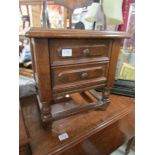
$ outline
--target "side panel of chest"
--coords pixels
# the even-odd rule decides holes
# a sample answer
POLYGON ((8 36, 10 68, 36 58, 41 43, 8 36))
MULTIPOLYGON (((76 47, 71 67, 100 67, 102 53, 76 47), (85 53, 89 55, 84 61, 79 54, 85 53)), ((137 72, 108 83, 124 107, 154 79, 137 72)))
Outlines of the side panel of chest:
POLYGON ((48 41, 48 39, 40 39, 34 38, 36 39, 31 39, 31 41, 32 45, 31 50, 33 57, 33 68, 35 68, 34 72, 34 76, 36 81, 37 86, 39 95, 40 96, 40 100, 43 102, 48 101, 49 103, 52 97, 51 80, 51 74, 49 58, 48 41))

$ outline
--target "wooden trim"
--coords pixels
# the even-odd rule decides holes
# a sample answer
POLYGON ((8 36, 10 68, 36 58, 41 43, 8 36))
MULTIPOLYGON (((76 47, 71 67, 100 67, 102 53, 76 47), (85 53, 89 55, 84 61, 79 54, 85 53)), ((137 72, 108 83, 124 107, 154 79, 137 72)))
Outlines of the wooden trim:
POLYGON ((110 57, 111 61, 109 68, 108 79, 107 84, 108 88, 111 88, 113 85, 115 79, 115 75, 117 63, 120 49, 120 44, 122 40, 120 39, 116 39, 118 40, 114 40, 113 43, 111 53, 111 59, 110 57))
POLYGON ((32 69, 23 68, 19 68, 19 74, 25 76, 29 77, 33 77, 33 73, 32 69))
POLYGON ((46 60, 50 59, 49 58, 48 47, 48 40, 46 39, 34 39, 36 40, 32 43, 33 45, 33 51, 37 51, 35 52, 33 52, 35 61, 35 68, 38 80, 38 87, 39 87, 38 91, 40 95, 41 102, 50 102, 52 97, 51 82, 50 78, 51 80, 50 74, 51 76, 50 69, 50 62, 46 60), (41 65, 36 65, 36 64, 40 64, 41 65))
MULTIPOLYGON (((43 3, 43 1, 41 0, 19 0, 19 4, 22 5, 42 5, 43 3)), ((54 4, 56 4, 50 0, 47 0, 47 1, 49 5, 54 4)))
POLYGON ((29 32, 26 33, 26 36, 31 38, 35 37, 33 38, 130 38, 130 36, 129 34, 125 32, 113 31, 114 32, 110 31, 100 31, 84 30, 74 30, 68 29, 64 31, 64 29, 57 29, 43 28, 39 28, 35 27, 37 28, 31 28, 29 32))

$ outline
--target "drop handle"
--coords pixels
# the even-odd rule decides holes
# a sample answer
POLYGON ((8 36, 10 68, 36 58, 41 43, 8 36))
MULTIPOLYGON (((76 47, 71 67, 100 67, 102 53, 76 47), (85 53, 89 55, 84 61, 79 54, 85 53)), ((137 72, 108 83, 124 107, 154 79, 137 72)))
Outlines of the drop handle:
POLYGON ((88 56, 90 54, 90 50, 88 49, 84 49, 83 52, 84 56, 88 56))
POLYGON ((81 78, 83 79, 88 77, 88 74, 89 73, 85 72, 81 74, 81 78))

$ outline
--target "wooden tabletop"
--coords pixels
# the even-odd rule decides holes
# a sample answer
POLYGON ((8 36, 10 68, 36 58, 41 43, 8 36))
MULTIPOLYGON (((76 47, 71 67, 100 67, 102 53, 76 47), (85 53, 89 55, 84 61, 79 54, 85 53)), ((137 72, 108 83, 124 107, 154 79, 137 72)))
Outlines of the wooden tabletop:
POLYGON ((44 130, 42 127, 40 117, 37 106, 35 97, 28 97, 21 100, 22 106, 26 124, 30 133, 31 141, 31 146, 33 155, 49 155, 62 153, 67 150, 75 146, 90 137, 102 131, 108 127, 113 125, 118 121, 125 117, 128 118, 123 121, 123 126, 121 122, 116 125, 120 127, 121 133, 125 133, 127 140, 134 135, 134 98, 126 97, 122 96, 110 95, 111 102, 105 112, 100 110, 96 111, 92 111, 85 113, 80 114, 53 122, 52 130, 44 130), (63 141, 60 141, 58 136, 64 133, 67 133, 69 137, 63 141), (129 116, 127 115, 132 114, 130 118, 125 116, 129 116))

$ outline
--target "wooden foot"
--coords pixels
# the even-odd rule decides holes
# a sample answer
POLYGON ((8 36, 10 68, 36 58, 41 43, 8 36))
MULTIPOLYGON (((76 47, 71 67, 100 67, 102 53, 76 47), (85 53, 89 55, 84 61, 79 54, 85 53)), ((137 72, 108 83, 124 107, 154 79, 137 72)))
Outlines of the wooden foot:
POLYGON ((51 108, 50 103, 48 105, 47 103, 45 104, 44 102, 41 110, 41 118, 43 126, 45 129, 50 129, 52 126, 52 121, 53 121, 51 112, 51 108))
POLYGON ((51 107, 50 102, 41 102, 39 97, 37 94, 37 99, 39 110, 41 115, 41 119, 43 127, 43 128, 48 129, 50 129, 52 125, 53 120, 51 112, 51 107))
POLYGON ((109 97, 110 93, 110 89, 108 88, 103 88, 102 96, 103 98, 102 97, 103 101, 105 101, 106 103, 110 103, 109 97))
POLYGON ((102 90, 102 95, 98 95, 95 90, 90 90, 90 93, 97 98, 98 102, 98 104, 102 105, 98 108, 96 109, 101 110, 105 110, 108 106, 110 103, 109 97, 110 93, 110 89, 104 88, 102 90))

